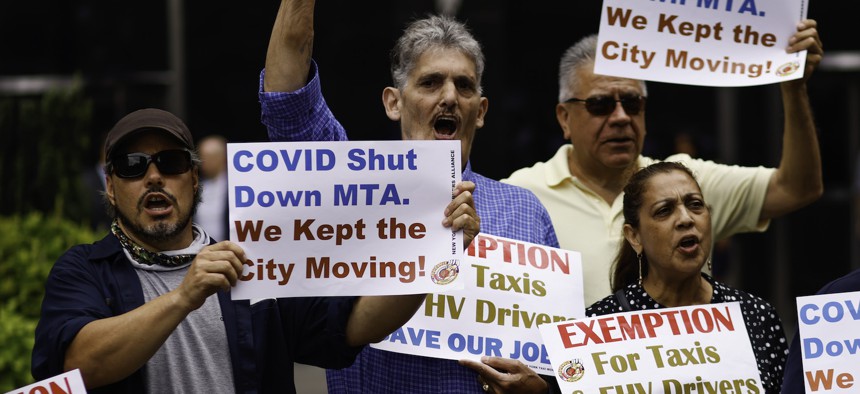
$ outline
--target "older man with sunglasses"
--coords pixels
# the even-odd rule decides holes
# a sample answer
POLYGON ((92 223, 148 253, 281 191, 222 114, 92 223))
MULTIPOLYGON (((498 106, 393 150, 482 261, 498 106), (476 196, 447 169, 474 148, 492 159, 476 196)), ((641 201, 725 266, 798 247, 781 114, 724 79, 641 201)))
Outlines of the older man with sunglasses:
POLYGON ((236 284, 246 258, 242 248, 228 241, 215 243, 204 230, 190 221, 200 200, 199 165, 191 135, 185 124, 172 114, 155 108, 132 112, 117 123, 106 138, 106 201, 114 220, 109 234, 95 244, 74 246, 57 260, 48 278, 33 352, 32 373, 39 380, 78 368, 90 393, 296 392, 293 383, 293 361, 335 369, 349 366, 366 343, 380 340, 409 319, 424 299, 425 295, 272 299, 252 301, 231 301, 229 289, 236 284))
MULTIPOLYGON (((533 190, 549 212, 562 248, 581 251, 584 269, 585 301, 588 305, 610 294, 610 267, 622 237, 622 190, 632 173, 657 161, 641 155, 645 134, 646 85, 641 81, 593 74, 597 37, 593 35, 584 38, 567 50, 561 59, 559 77, 559 102, 556 106, 557 120, 570 144, 562 146, 551 159, 517 171, 502 181, 533 190)), ((718 240, 739 232, 764 231, 771 219, 791 212, 816 200, 823 192, 820 151, 806 90, 807 80, 822 59, 823 51, 814 20, 804 20, 798 24, 797 31, 790 41, 789 53, 808 49, 804 78, 781 84, 785 118, 782 158, 778 169, 729 166, 692 158, 684 154, 670 156, 665 160, 682 162, 697 175, 706 198, 712 204, 714 237, 718 240)))

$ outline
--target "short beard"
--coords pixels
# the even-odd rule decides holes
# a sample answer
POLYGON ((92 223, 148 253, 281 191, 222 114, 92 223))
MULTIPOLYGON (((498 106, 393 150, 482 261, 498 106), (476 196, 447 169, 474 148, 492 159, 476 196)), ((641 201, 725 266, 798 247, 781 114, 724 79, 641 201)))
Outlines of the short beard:
MULTIPOLYGON (((180 212, 178 219, 175 223, 168 223, 163 221, 159 221, 147 227, 139 225, 133 221, 123 213, 121 209, 115 209, 116 217, 123 226, 126 232, 134 237, 147 244, 155 244, 167 241, 177 236, 189 225, 201 199, 201 194, 199 188, 195 193, 194 199, 190 211, 184 213, 180 212)), ((158 187, 151 187, 147 192, 142 195, 136 207, 137 213, 141 212, 144 201, 146 195, 152 192, 158 192, 167 196, 173 203, 175 207, 178 207, 175 197, 158 187)))

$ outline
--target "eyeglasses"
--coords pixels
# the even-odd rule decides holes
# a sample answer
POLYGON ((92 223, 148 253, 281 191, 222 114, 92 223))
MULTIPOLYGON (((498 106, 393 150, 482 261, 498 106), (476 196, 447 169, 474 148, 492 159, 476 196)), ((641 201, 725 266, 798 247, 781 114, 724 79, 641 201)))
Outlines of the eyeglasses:
POLYGON ((165 175, 175 175, 182 174, 190 170, 192 165, 191 154, 189 151, 180 149, 174 149, 170 150, 164 150, 152 155, 144 153, 130 153, 117 155, 110 161, 114 168, 114 173, 121 178, 136 178, 144 175, 148 170, 150 163, 154 163, 160 172, 165 175))
POLYGON ((617 102, 620 102, 625 112, 629 115, 637 115, 645 108, 646 97, 638 95, 622 95, 619 100, 611 96, 593 96, 586 99, 572 98, 564 101, 564 103, 581 102, 585 104, 585 109, 591 114, 597 116, 605 116, 611 114, 615 110, 617 102))

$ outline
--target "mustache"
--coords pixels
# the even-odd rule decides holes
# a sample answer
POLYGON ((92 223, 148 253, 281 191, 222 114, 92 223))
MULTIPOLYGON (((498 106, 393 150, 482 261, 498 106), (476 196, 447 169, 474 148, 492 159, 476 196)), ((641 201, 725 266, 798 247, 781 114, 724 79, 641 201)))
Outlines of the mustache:
POLYGON ((142 208, 149 194, 157 193, 161 194, 165 196, 170 200, 173 205, 177 205, 177 201, 176 197, 172 194, 168 192, 161 187, 157 186, 152 186, 147 189, 139 199, 138 204, 138 208, 142 208))

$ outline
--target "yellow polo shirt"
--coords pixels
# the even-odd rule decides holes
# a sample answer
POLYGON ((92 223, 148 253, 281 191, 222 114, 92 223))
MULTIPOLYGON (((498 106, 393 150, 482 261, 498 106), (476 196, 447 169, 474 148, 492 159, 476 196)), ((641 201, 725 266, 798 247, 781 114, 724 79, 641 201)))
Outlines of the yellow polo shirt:
MULTIPOLYGON (((585 306, 589 305, 611 294, 610 285, 611 267, 623 239, 622 228, 624 220, 622 210, 623 194, 619 195, 610 205, 571 174, 568 165, 568 156, 573 146, 568 144, 561 147, 549 161, 537 163, 531 167, 518 170, 502 181, 529 189, 539 198, 550 214, 561 248, 580 252, 582 256, 585 306)), ((758 221, 769 180, 775 169, 762 167, 746 167, 726 165, 692 158, 685 154, 675 154, 665 160, 681 162, 692 170, 701 187, 705 201, 711 207, 712 235, 715 242, 737 233, 766 230, 770 221, 758 221)), ((642 168, 658 161, 641 155, 637 163, 642 168)))

